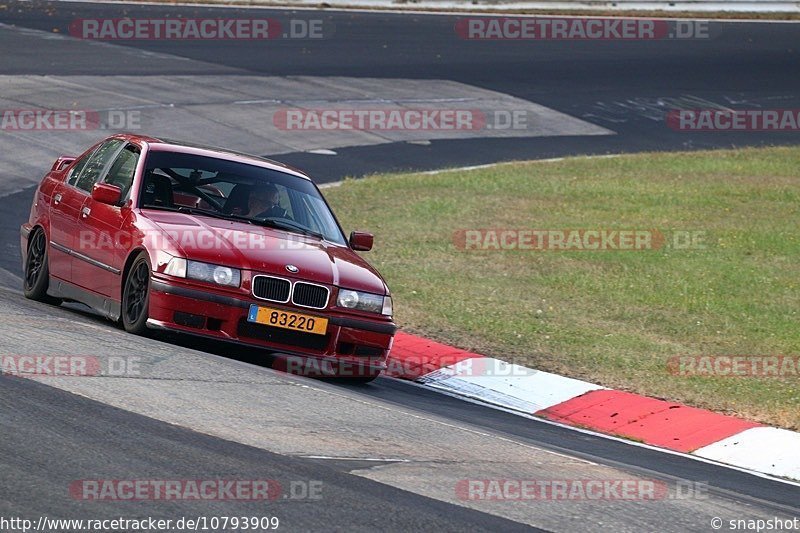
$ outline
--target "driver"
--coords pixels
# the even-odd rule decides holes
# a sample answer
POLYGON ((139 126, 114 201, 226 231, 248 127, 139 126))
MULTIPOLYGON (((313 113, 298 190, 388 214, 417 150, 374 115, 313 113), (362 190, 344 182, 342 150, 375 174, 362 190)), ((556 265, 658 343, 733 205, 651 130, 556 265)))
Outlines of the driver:
POLYGON ((280 206, 279 191, 274 185, 270 184, 263 187, 257 188, 251 192, 248 203, 248 211, 245 216, 260 218, 270 218, 274 217, 283 218, 287 218, 287 211, 280 206))

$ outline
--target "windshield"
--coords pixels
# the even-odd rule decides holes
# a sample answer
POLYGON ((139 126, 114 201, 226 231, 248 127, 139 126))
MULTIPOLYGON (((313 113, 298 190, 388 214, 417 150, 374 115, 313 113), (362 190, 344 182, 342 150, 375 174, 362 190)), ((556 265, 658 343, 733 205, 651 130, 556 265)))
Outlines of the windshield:
POLYGON ((138 207, 184 211, 219 218, 234 219, 317 237, 339 244, 346 244, 345 239, 333 215, 316 187, 309 181, 287 173, 223 159, 166 151, 150 151, 145 165, 144 178, 138 207))

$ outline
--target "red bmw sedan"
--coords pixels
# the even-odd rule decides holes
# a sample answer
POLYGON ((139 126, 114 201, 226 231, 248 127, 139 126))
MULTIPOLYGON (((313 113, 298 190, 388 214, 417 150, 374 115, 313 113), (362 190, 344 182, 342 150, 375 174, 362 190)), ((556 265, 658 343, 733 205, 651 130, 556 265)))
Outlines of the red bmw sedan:
POLYGON ((279 163, 258 157, 144 136, 112 135, 77 157, 59 157, 37 189, 28 221, 21 228, 25 297, 53 303, 76 301, 88 305, 134 334, 144 334, 149 328, 169 330, 249 345, 282 354, 290 372, 370 381, 384 368, 396 328, 392 319, 392 300, 384 279, 357 252, 372 249, 373 235, 354 231, 347 239, 322 194, 308 176, 279 163))

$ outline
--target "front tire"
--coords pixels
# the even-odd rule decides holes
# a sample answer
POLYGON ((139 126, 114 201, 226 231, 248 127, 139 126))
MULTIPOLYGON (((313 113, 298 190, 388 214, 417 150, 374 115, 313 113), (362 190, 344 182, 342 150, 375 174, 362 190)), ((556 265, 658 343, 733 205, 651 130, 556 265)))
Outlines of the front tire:
POLYGON ((23 284, 23 293, 26 298, 46 303, 50 303, 56 305, 60 305, 62 301, 47 295, 50 280, 49 273, 49 263, 47 241, 44 231, 39 228, 31 235, 28 246, 23 284))
POLYGON ((150 275, 151 269, 146 256, 143 252, 136 259, 129 270, 124 283, 121 314, 123 327, 127 332, 138 335, 144 335, 147 331, 147 321, 149 317, 150 283, 150 275))

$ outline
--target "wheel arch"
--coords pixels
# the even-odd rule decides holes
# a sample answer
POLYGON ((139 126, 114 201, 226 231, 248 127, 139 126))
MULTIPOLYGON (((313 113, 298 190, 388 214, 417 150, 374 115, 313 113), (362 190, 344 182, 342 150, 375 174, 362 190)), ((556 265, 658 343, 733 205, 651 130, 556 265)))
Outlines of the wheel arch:
MULTIPOLYGON (((41 230, 44 234, 45 238, 45 245, 48 249, 50 243, 47 229, 44 224, 38 222, 32 225, 28 234, 25 238, 25 246, 24 250, 20 250, 22 258, 22 268, 24 273, 27 266, 27 258, 31 243, 31 237, 41 230)), ((48 263, 50 259, 50 255, 48 253, 48 263)))
POLYGON ((120 303, 123 300, 125 287, 125 281, 133 264, 140 255, 144 254, 146 257, 152 272, 152 264, 153 264, 151 256, 148 250, 142 245, 131 250, 128 255, 121 273, 120 282, 120 303))
POLYGON ((48 228, 41 222, 37 222, 32 225, 27 239, 29 247, 30 243, 30 237, 36 232, 40 230, 45 234, 45 238, 49 245, 49 237, 48 228))

